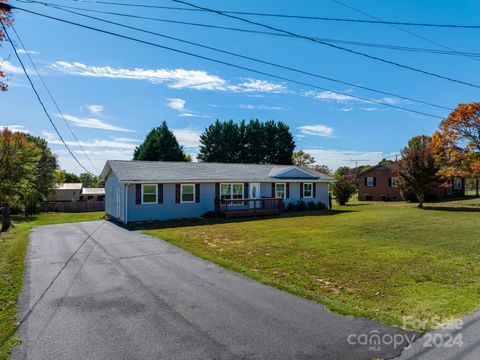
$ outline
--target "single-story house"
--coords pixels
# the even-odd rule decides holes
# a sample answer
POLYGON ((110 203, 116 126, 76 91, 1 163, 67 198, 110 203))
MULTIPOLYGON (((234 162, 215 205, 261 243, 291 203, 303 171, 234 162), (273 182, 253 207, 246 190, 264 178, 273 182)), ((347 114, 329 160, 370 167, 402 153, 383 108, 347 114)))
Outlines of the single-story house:
MULTIPOLYGON (((364 171, 357 176, 358 182, 358 199, 361 201, 398 201, 403 200, 402 194, 401 194, 396 185, 397 180, 393 172, 394 168, 394 164, 379 164, 364 171)), ((443 181, 439 180, 439 186, 436 187, 431 195, 434 197, 440 198, 450 196, 465 196, 465 183, 464 179, 460 177, 455 178, 449 179, 446 181, 452 186, 448 187, 442 186, 443 181)))
POLYGON ((54 201, 63 202, 76 201, 80 200, 81 195, 83 187, 82 183, 65 183, 61 184, 57 184, 55 187, 55 191, 50 193, 47 198, 47 201, 54 201))
POLYGON ((230 164, 216 163, 144 161, 128 161, 112 160, 107 162, 100 176, 105 183, 106 194, 105 199, 106 212, 109 216, 125 223, 129 222, 200 217, 211 211, 221 215, 245 215, 278 210, 286 204, 300 201, 320 203, 329 208, 329 196, 328 183, 335 181, 326 175, 308 168, 289 165, 230 164))
POLYGON ((86 188, 86 187, 82 189, 82 194, 81 192, 80 200, 95 200, 100 201, 104 200, 105 196, 105 188, 86 188))

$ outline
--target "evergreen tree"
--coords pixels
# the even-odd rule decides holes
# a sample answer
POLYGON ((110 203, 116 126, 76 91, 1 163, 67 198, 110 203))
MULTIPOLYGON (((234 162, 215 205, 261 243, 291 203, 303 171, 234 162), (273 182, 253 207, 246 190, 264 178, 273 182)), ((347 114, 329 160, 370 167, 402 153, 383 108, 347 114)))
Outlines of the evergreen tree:
POLYGON ((197 158, 199 161, 210 162, 239 163, 276 164, 291 164, 293 159, 291 159, 295 143, 287 125, 281 122, 277 123, 273 121, 262 122, 257 119, 247 122, 243 121, 238 124, 231 120, 223 122, 217 121, 209 126, 200 137, 200 150, 197 158))
POLYGON ((137 146, 134 152, 133 160, 158 161, 189 161, 189 157, 185 153, 182 147, 178 143, 172 131, 170 131, 167 124, 164 120, 160 126, 151 130, 148 134, 145 140, 141 145, 137 146))

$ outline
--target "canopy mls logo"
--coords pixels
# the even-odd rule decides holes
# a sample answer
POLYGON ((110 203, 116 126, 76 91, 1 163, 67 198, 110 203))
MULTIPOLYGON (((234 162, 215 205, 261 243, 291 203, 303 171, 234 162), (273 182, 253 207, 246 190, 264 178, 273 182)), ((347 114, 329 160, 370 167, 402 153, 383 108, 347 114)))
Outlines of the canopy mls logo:
POLYGON ((382 350, 382 346, 392 347, 395 349, 408 349, 415 340, 418 334, 399 334, 401 333, 393 334, 382 334, 377 330, 373 330, 368 333, 354 334, 348 335, 347 342, 351 345, 355 345, 368 346, 369 351, 378 352, 382 350))

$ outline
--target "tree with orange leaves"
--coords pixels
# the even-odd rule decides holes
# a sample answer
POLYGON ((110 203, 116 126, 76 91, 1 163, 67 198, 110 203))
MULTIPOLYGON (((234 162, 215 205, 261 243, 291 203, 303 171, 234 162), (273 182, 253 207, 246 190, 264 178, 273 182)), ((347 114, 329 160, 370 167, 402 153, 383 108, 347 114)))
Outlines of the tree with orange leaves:
MULTIPOLYGON (((6 26, 8 26, 13 22, 13 18, 11 14, 11 12, 4 10, 0 9, 0 22, 6 26)), ((1 62, 0 64, 0 91, 7 91, 8 89, 8 84, 3 80, 6 78, 6 74, 1 68, 1 62)), ((6 35, 3 30, 1 26, 0 27, 0 42, 5 40, 6 39, 6 35)), ((8 0, 0 0, 1 5, 2 4, 6 4, 8 0)))
POLYGON ((434 133, 431 143, 435 159, 440 168, 439 175, 444 178, 450 178, 456 176, 467 178, 476 178, 476 183, 477 197, 479 193, 480 161, 480 102, 475 103, 461 104, 444 120, 440 124, 440 129, 434 133))

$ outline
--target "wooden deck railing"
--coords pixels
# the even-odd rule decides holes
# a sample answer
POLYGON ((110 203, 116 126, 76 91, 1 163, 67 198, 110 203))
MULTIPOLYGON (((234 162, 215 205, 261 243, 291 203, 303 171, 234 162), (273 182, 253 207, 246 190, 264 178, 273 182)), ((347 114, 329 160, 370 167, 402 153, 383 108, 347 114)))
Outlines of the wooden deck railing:
POLYGON ((217 216, 228 217, 237 217, 250 216, 265 215, 282 214, 284 207, 282 198, 266 198, 250 199, 246 198, 238 199, 217 199, 215 201, 215 213, 217 216))

